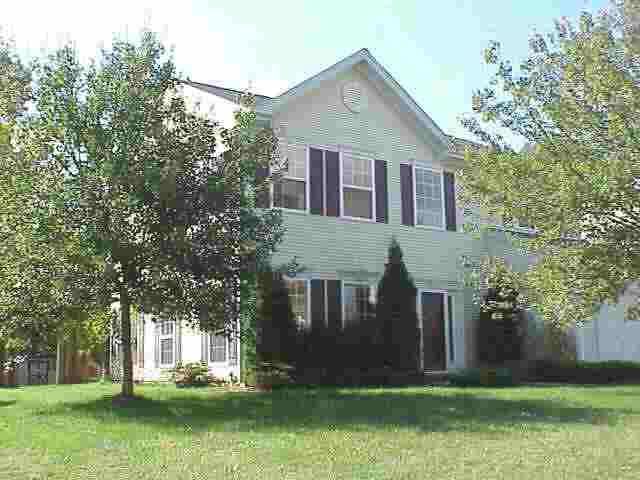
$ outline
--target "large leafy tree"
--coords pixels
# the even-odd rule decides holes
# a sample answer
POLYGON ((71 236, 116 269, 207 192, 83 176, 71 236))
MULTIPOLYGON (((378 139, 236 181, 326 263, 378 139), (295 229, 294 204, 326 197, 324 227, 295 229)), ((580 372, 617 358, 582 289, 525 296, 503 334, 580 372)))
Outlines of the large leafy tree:
MULTIPOLYGON (((523 219, 538 230, 537 236, 518 242, 537 256, 537 264, 525 275, 530 303, 538 309, 548 321, 562 327, 590 318, 602 301, 616 301, 620 293, 640 277, 640 88, 640 33, 637 28, 640 9, 639 0, 618 0, 597 15, 582 12, 576 26, 565 19, 556 22, 555 31, 545 36, 536 32, 529 40, 530 54, 517 69, 501 56, 499 43, 493 42, 485 52, 485 62, 496 67, 496 72, 488 87, 475 92, 473 98, 474 113, 463 118, 462 123, 487 146, 468 154, 461 177, 465 199, 478 205, 488 214, 498 217, 523 219), (518 151, 510 145, 515 141, 526 146, 518 151)), ((629 315, 638 314, 637 306, 629 309, 629 315)))
POLYGON ((0 39, 0 349, 11 358, 18 353, 49 349, 59 340, 69 336, 70 329, 75 323, 74 336, 83 341, 85 348, 94 341, 93 335, 79 327, 78 319, 87 320, 87 325, 96 325, 92 320, 109 312, 93 301, 96 293, 91 280, 96 270, 89 255, 84 263, 70 260, 86 254, 77 235, 64 228, 55 200, 56 194, 61 192, 62 185, 59 169, 42 161, 46 139, 43 130, 34 126, 26 112, 28 102, 32 100, 32 65, 25 65, 16 54, 11 42, 0 39))
POLYGON ((256 185, 256 168, 271 166, 277 173, 276 142, 271 130, 258 128, 250 95, 236 115, 236 125, 226 130, 185 102, 174 63, 154 34, 146 32, 138 43, 117 41, 94 62, 83 66, 74 50, 68 46, 47 57, 36 71, 34 113, 27 126, 30 132, 40 132, 44 148, 43 160, 38 167, 56 171, 59 188, 47 190, 55 209, 36 209, 48 221, 38 234, 40 241, 55 231, 48 223, 59 225, 81 250, 64 258, 65 268, 79 270, 63 283, 75 294, 89 290, 83 301, 102 306, 115 302, 119 305, 122 358, 122 397, 133 396, 131 344, 131 307, 135 305, 162 318, 183 318, 208 331, 223 329, 235 334, 240 305, 240 279, 264 265, 282 233, 278 212, 256 210, 253 206, 254 195, 267 186, 268 178, 256 185), (84 281, 87 270, 93 276, 88 290, 84 281))

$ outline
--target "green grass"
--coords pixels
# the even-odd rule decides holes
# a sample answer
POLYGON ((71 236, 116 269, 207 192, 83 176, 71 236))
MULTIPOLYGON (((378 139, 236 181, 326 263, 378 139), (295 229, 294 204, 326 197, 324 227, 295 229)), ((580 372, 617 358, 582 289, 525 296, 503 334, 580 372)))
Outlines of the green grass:
POLYGON ((528 387, 505 389, 480 389, 434 388, 284 390, 271 393, 224 392, 213 389, 178 389, 169 385, 150 385, 136 388, 142 398, 125 407, 112 408, 111 399, 118 386, 92 384, 71 386, 49 386, 0 389, 0 479, 107 479, 118 478, 153 479, 328 479, 492 479, 499 478, 564 479, 640 479, 640 386, 606 387, 528 387))

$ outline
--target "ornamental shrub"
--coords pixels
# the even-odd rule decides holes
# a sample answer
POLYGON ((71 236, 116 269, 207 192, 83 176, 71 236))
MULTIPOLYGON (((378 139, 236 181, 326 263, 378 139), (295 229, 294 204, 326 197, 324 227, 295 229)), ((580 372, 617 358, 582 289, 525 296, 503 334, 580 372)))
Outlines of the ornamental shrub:
POLYGON ((403 260, 403 254, 398 242, 393 238, 388 251, 388 258, 383 276, 378 285, 378 296, 376 308, 376 317, 382 331, 383 353, 384 363, 395 370, 417 370, 419 366, 420 342, 416 302, 417 290, 403 260))
POLYGON ((493 273, 487 293, 480 308, 480 315, 478 327, 478 352, 480 362, 492 366, 498 366, 503 365, 507 362, 522 360, 523 342, 522 312, 519 306, 519 293, 515 288, 509 278, 509 273, 505 266, 493 273))
POLYGON ((209 374, 207 363, 201 362, 193 362, 184 364, 178 363, 175 368, 171 370, 171 378, 178 387, 193 386, 205 386, 212 382, 212 378, 209 374))

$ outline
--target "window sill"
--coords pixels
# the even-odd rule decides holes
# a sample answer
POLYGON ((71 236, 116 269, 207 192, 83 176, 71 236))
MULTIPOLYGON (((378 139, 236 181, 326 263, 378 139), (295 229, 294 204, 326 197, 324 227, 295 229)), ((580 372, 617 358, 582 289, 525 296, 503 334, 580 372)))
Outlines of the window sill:
POLYGON ((446 228, 442 227, 437 227, 433 226, 423 225, 416 224, 415 227, 418 228, 426 230, 435 231, 439 231, 443 232, 447 231, 446 228))
POLYGON ((372 223, 377 223, 376 220, 357 217, 343 216, 339 216, 341 217, 334 217, 341 220, 349 222, 372 223))
POLYGON ((284 213, 289 213, 299 215, 308 215, 310 211, 306 210, 292 209, 286 208, 272 207, 273 209, 282 211, 284 213))

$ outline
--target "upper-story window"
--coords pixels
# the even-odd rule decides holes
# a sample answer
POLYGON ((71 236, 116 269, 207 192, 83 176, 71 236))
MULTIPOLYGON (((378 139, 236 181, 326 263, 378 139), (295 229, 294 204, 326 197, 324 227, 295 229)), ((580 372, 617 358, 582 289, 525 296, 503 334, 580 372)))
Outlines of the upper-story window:
POLYGON ((307 157, 307 150, 304 145, 286 144, 280 144, 280 155, 287 158, 288 167, 285 175, 273 184, 273 206, 279 208, 298 210, 307 210, 307 188, 308 180, 307 157))
POLYGON ((346 153, 342 153, 342 177, 343 217, 359 218, 371 220, 375 219, 374 212, 374 199, 375 197, 373 160, 366 158, 359 157, 346 153))
POLYGON ((444 196, 443 175, 439 171, 416 166, 415 171, 415 224, 435 228, 443 229, 445 224, 444 196))

